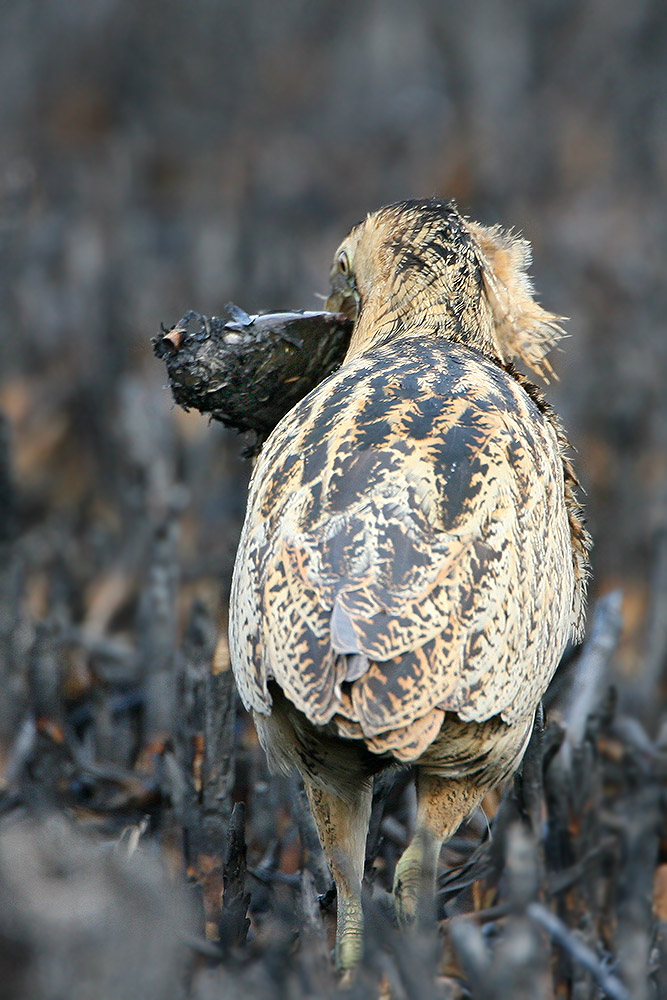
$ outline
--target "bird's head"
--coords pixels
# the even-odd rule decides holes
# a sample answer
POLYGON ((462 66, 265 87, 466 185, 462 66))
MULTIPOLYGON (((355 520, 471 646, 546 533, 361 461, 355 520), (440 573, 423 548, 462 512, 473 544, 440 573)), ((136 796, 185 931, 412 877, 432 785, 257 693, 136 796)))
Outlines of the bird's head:
POLYGON ((546 311, 535 301, 526 270, 531 260, 529 243, 496 227, 484 227, 461 216, 453 203, 432 199, 399 202, 374 212, 352 229, 336 251, 331 273, 332 292, 326 304, 329 310, 343 312, 356 321, 347 358, 410 333, 441 335, 481 351, 506 363, 518 358, 542 376, 551 371, 544 355, 562 335, 558 317, 546 311))

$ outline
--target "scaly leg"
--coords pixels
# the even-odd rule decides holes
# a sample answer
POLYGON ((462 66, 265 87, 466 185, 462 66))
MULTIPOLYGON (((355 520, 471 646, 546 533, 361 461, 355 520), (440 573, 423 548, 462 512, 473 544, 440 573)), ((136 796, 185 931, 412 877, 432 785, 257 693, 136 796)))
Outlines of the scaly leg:
POLYGON ((361 886, 364 868, 365 848, 372 802, 372 781, 360 780, 358 786, 344 799, 314 783, 307 775, 302 775, 317 831, 337 888, 336 964, 339 970, 344 971, 353 968, 361 958, 363 946, 363 919, 361 901, 361 886))
POLYGON ((395 909, 400 923, 407 924, 413 922, 419 913, 428 914, 434 899, 438 859, 442 845, 481 801, 486 790, 475 785, 472 780, 441 778, 420 769, 417 774, 417 820, 415 834, 399 861, 396 868, 393 888, 395 909))

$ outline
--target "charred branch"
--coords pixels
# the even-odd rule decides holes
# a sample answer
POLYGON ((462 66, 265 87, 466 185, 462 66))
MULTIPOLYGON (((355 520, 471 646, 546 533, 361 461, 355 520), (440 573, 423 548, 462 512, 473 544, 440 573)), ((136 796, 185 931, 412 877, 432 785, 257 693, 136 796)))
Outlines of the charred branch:
POLYGON ((174 399, 182 407, 196 409, 239 431, 254 431, 260 443, 289 410, 342 362, 349 343, 353 323, 344 315, 324 312, 289 312, 250 316, 236 306, 229 306, 231 320, 204 316, 193 311, 188 312, 170 329, 153 338, 154 353, 165 362, 174 399))

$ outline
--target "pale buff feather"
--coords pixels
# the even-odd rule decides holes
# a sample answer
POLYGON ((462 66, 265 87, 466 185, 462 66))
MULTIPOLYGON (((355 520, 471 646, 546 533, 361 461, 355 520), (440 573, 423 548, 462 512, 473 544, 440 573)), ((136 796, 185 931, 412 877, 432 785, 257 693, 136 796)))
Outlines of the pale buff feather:
POLYGON ((531 262, 531 251, 529 242, 504 230, 499 226, 486 227, 466 219, 469 229, 477 244, 486 295, 492 310, 495 326, 494 332, 500 356, 505 363, 518 359, 547 381, 555 375, 546 355, 566 333, 560 324, 565 318, 546 310, 535 301, 533 285, 527 272, 531 262))

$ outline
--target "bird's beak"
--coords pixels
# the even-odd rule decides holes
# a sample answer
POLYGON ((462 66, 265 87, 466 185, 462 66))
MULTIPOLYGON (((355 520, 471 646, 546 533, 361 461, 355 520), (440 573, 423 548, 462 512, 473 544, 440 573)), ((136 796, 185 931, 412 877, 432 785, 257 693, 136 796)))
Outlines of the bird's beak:
POLYGON ((332 278, 332 290, 328 298, 325 303, 325 309, 330 312, 335 313, 341 313, 348 317, 351 321, 356 321, 359 313, 359 294, 356 287, 351 287, 347 282, 341 281, 340 275, 334 275, 332 278))

